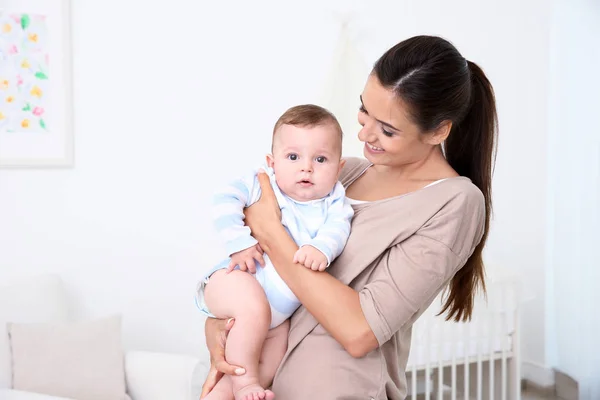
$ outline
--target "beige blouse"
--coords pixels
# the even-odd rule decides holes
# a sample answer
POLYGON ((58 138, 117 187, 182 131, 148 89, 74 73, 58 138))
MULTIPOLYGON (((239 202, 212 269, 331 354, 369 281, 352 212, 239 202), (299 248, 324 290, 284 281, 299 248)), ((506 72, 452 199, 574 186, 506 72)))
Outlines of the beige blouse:
MULTIPOLYGON (((286 400, 381 399, 405 399, 407 390, 405 371, 411 340, 411 330, 414 322, 465 263, 481 239, 483 232, 485 211, 483 194, 467 177, 457 177, 444 180, 436 184, 408 194, 383 200, 353 205, 355 212, 350 236, 343 252, 328 269, 329 273, 358 292, 363 312, 379 343, 380 347, 361 358, 353 358, 314 318, 304 307, 298 309, 291 320, 288 349, 275 377, 273 389, 278 399, 286 400)), ((349 158, 342 172, 341 181, 346 188, 365 171, 369 164, 365 159, 349 158)))

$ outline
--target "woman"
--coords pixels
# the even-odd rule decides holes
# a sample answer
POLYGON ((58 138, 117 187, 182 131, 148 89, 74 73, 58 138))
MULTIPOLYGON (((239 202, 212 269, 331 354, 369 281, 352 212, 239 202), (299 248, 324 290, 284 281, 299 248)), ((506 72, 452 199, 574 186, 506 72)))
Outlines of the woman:
MULTIPOLYGON (((389 49, 376 63, 362 94, 358 119, 362 127, 358 136, 364 144, 365 159, 349 159, 340 177, 355 211, 351 235, 343 252, 325 273, 314 272, 291 262, 297 247, 280 223, 278 206, 266 177, 261 175, 262 200, 246 210, 246 223, 280 275, 304 305, 292 317, 287 352, 274 379, 273 390, 279 399, 404 399, 407 392, 405 370, 408 357, 413 323, 443 289, 449 288, 442 311, 456 321, 470 319, 473 306, 473 298, 479 286, 485 290, 482 254, 489 228, 491 205, 491 175, 497 131, 496 107, 492 86, 479 66, 462 57, 454 46, 439 37, 421 36, 408 39, 389 49)), ((224 358, 224 339, 233 322, 208 319, 206 325, 206 336, 213 363, 203 389, 204 396, 224 373, 244 372, 238 367, 228 365, 224 358)))

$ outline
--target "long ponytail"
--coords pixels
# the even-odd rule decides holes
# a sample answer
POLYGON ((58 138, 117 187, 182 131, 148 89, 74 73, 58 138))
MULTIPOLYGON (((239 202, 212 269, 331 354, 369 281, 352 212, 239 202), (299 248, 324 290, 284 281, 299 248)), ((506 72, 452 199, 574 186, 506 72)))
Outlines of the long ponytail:
POLYGON ((409 107, 412 119, 424 132, 431 132, 446 121, 452 121, 452 129, 444 145, 444 152, 447 160, 457 173, 470 179, 483 192, 486 211, 483 236, 464 266, 452 278, 441 313, 447 312, 447 320, 463 321, 469 320, 472 314, 475 294, 480 287, 485 293, 484 271, 482 252, 487 240, 492 210, 491 181, 496 148, 497 120, 495 98, 492 86, 480 67, 464 58, 452 44, 443 38, 432 36, 415 36, 399 43, 388 50, 375 64, 373 71, 384 87, 392 89, 409 107))
POLYGON ((492 175, 497 143, 497 129, 498 125, 494 92, 491 84, 480 67, 471 61, 467 61, 471 77, 471 98, 469 110, 463 120, 454 126, 444 146, 446 158, 449 163, 458 174, 468 177, 480 189, 484 196, 486 213, 483 236, 480 242, 464 266, 456 273, 451 282, 447 298, 440 314, 448 311, 447 318, 457 321, 469 320, 472 314, 475 294, 479 288, 485 293, 484 269, 482 254, 488 235, 492 210, 492 175))

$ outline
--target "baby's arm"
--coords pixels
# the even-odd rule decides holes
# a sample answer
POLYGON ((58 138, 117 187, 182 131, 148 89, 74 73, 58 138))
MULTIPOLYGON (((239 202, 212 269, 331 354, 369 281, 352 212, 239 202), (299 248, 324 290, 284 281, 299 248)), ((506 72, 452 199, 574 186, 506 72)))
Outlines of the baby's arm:
POLYGON ((260 188, 256 181, 255 174, 237 179, 227 185, 213 196, 212 218, 215 229, 224 242, 227 253, 232 259, 228 269, 232 270, 238 264, 242 270, 249 270, 255 273, 254 259, 263 264, 262 252, 256 240, 251 235, 250 229, 244 225, 244 217, 243 210, 252 203, 254 199, 260 196, 260 188))
POLYGON ((352 207, 345 200, 345 191, 341 184, 337 183, 333 196, 335 197, 328 210, 328 215, 324 224, 319 230, 316 236, 297 251, 294 257, 294 261, 314 270, 323 271, 342 251, 349 237, 351 221, 354 214, 352 207))

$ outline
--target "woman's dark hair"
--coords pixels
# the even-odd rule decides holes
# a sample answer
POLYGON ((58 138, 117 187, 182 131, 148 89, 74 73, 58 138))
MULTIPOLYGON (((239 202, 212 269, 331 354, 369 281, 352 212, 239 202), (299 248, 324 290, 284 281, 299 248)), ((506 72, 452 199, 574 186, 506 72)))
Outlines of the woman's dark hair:
POLYGON ((466 264, 453 276, 448 294, 440 314, 448 312, 447 320, 465 321, 471 318, 475 293, 480 286, 485 293, 484 270, 482 254, 488 234, 492 209, 491 188, 492 171, 496 152, 497 118, 495 98, 492 86, 480 67, 464 58, 452 44, 440 37, 428 36, 416 36, 402 42, 389 49, 375 64, 373 72, 383 86, 394 91, 406 105, 413 121, 424 132, 432 132, 447 120, 452 122, 451 132, 442 147, 448 162, 458 174, 469 178, 484 194, 486 214, 483 237, 466 264))

